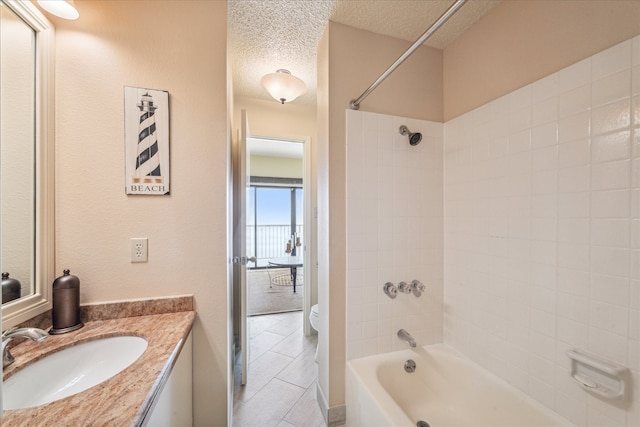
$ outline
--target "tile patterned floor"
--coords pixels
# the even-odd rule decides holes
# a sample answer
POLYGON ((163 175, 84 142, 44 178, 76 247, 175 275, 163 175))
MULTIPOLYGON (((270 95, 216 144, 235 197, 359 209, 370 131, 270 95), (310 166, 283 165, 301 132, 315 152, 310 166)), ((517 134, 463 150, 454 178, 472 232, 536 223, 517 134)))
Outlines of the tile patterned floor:
POLYGON ((317 365, 314 359, 318 336, 305 337, 302 331, 302 311, 285 313, 250 317, 248 322, 250 341, 248 383, 244 386, 240 385, 240 367, 236 365, 234 383, 234 406, 233 427, 324 427, 325 423, 316 400, 317 365))

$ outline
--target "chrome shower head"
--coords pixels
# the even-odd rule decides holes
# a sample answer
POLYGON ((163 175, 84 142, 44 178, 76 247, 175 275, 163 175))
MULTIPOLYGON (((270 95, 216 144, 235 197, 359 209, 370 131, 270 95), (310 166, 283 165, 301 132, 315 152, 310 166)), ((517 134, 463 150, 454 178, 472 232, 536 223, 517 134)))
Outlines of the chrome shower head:
POLYGON ((419 144, 421 142, 422 138, 422 134, 418 132, 416 133, 412 133, 405 125, 401 125, 403 126, 400 126, 399 131, 401 135, 408 135, 410 144, 411 146, 415 146, 419 144))

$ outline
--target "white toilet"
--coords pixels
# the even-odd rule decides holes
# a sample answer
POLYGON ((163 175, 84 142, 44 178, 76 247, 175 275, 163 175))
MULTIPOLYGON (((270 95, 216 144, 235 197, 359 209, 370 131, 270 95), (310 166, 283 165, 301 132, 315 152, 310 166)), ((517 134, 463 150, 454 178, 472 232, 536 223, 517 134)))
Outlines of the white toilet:
POLYGON ((319 324, 318 315, 318 304, 314 304, 311 308, 309 319, 310 323, 314 330, 318 331, 319 327, 318 322, 319 324))
MULTIPOLYGON (((319 327, 318 308, 318 304, 314 304, 311 308, 309 319, 309 321, 311 325, 314 330, 319 331, 319 327)), ((315 361, 317 362, 318 349, 317 345, 315 356, 315 361)))

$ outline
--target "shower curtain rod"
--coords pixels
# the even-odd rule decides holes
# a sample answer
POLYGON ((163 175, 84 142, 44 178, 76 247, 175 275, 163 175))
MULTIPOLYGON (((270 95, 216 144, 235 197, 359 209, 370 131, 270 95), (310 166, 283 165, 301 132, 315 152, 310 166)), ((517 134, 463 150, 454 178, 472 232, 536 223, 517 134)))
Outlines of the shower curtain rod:
POLYGON ((401 64, 436 31, 454 14, 462 7, 467 0, 458 0, 446 11, 401 55, 376 81, 356 99, 350 101, 349 107, 353 110, 358 110, 361 102, 374 90, 401 64))

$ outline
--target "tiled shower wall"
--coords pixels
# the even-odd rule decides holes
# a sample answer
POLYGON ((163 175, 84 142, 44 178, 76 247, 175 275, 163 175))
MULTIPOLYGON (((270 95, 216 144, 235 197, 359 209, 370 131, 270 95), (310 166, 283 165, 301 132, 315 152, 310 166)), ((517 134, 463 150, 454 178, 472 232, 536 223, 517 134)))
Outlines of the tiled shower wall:
POLYGON ((443 124, 378 114, 347 110, 347 116, 347 314, 347 355, 348 359, 406 348, 406 344, 396 338, 397 329, 405 328, 423 345, 442 341, 443 303, 443 124), (410 282, 415 279, 422 281, 428 288, 419 299, 412 294, 400 294, 393 301, 382 292, 384 283, 410 282), (422 132, 422 142, 416 146, 410 146, 408 137, 400 135, 399 127, 404 124, 413 132, 422 132))
POLYGON ((602 52, 455 119, 445 124, 445 341, 480 364, 578 425, 640 426, 640 193, 640 36, 602 52), (585 392, 569 379, 570 362, 565 353, 571 346, 586 350, 631 368, 634 382, 631 403, 605 402, 585 392))

